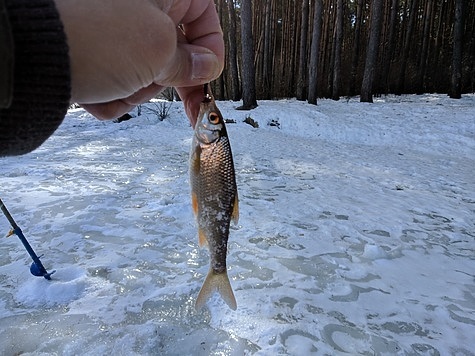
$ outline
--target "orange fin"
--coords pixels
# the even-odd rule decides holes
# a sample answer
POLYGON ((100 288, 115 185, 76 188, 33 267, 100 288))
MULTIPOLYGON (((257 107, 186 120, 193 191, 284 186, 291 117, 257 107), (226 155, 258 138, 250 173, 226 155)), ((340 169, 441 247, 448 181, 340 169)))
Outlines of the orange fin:
POLYGON ((238 195, 236 194, 234 202, 233 211, 231 217, 234 224, 235 225, 239 224, 238 223, 239 217, 239 206, 238 195))
POLYGON ((214 291, 218 291, 221 297, 232 310, 237 310, 237 305, 235 297, 228 277, 227 272, 222 273, 218 274, 211 270, 210 269, 196 300, 195 305, 195 310, 200 310, 211 296, 214 291))
POLYGON ((192 209, 195 216, 198 214, 198 201, 196 193, 192 192, 192 197, 191 195, 192 201, 192 209))
POLYGON ((199 246, 202 247, 207 245, 208 244, 205 233, 204 232, 201 228, 198 228, 199 246))

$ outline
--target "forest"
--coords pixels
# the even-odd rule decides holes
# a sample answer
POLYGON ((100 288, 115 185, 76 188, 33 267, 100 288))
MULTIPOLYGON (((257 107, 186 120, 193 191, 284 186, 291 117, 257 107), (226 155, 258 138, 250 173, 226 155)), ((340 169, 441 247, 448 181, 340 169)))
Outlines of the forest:
POLYGON ((460 98, 462 93, 475 92, 475 1, 466 0, 242 0, 215 0, 221 20, 226 48, 226 64, 221 78, 214 83, 214 93, 220 99, 243 100, 243 110, 257 106, 257 100, 293 97, 316 104, 318 98, 338 98, 359 95, 361 101, 372 102, 372 97, 388 94, 423 93, 447 93, 453 98, 460 98))

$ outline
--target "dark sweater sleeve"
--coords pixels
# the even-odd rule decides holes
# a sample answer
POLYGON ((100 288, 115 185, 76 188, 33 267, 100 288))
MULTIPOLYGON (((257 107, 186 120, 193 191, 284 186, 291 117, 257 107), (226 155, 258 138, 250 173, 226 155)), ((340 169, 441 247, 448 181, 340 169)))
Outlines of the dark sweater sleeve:
MULTIPOLYGON (((67 111, 70 98, 70 72, 67 42, 63 27, 56 9, 53 0, 3 0, 6 8, 5 14, 9 21, 9 25, 1 28, 9 28, 11 32, 10 37, 13 43, 13 55, 12 100, 8 107, 0 109, 0 156, 18 155, 30 152, 40 146, 60 125, 67 111)), ((8 33, 0 39, 4 37, 8 39, 8 33)))
POLYGON ((4 0, 0 0, 0 73, 0 108, 6 108, 10 106, 12 98, 13 82, 13 40, 11 34, 10 24, 4 0))

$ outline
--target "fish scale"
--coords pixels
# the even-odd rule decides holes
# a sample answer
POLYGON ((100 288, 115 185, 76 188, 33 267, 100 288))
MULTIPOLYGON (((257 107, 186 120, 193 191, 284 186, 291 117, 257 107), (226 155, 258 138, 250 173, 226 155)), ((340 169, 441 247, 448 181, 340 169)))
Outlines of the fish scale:
POLYGON ((199 221, 199 226, 206 226, 206 236, 216 236, 221 235, 223 239, 207 239, 208 246, 210 250, 214 250, 216 253, 211 255, 212 259, 211 263, 213 270, 223 272, 226 268, 226 260, 227 244, 231 215, 221 213, 224 211, 233 211, 234 197, 236 189, 235 184, 231 184, 235 181, 232 159, 228 157, 230 150, 228 138, 221 138, 217 142, 210 145, 210 147, 201 150, 200 163, 200 171, 195 182, 198 201, 199 221), (215 223, 209 223, 214 218, 215 223))

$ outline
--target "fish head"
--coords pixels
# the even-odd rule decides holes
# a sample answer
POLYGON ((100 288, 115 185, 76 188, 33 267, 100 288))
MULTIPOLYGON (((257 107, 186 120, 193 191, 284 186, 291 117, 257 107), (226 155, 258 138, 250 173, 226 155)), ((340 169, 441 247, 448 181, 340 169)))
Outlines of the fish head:
POLYGON ((216 141, 222 136, 226 135, 224 120, 220 112, 215 103, 214 99, 211 95, 207 95, 200 105, 200 111, 195 128, 195 133, 196 137, 200 143, 205 144, 210 144, 216 141))

